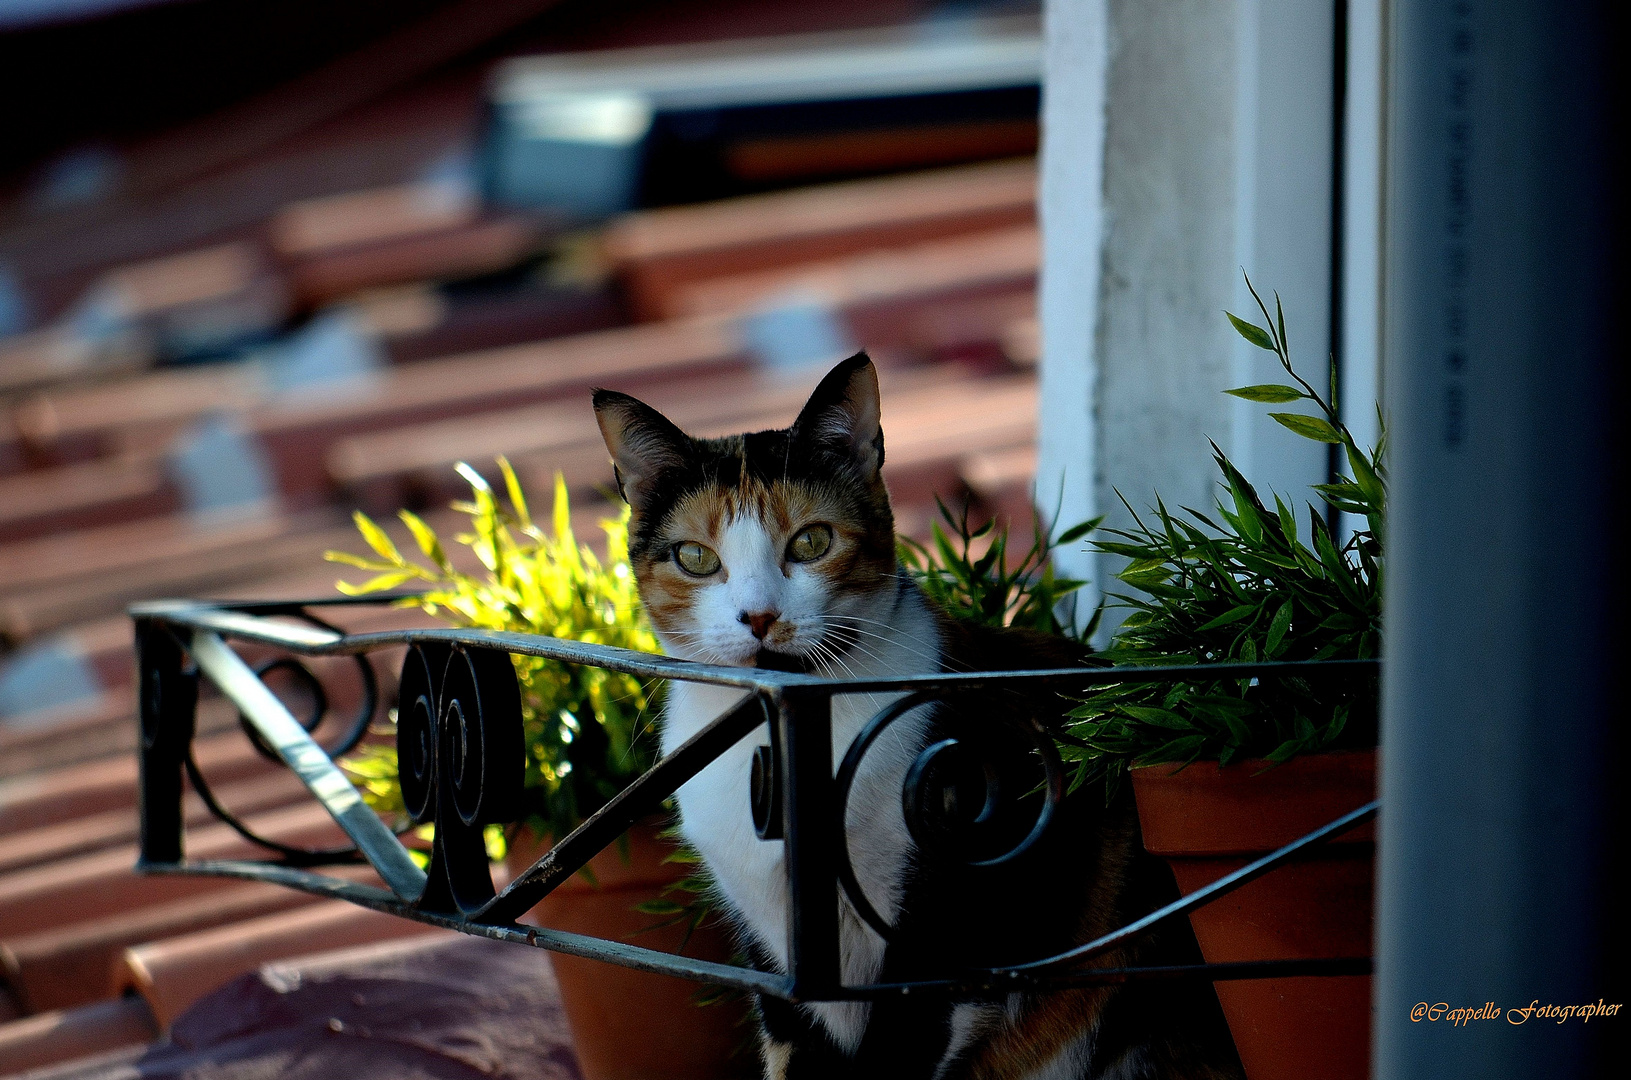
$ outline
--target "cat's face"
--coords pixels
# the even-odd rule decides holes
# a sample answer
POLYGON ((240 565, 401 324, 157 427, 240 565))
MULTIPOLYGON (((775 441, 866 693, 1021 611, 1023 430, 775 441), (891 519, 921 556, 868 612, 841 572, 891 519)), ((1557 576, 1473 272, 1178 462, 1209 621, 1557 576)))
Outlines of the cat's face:
POLYGON ((830 670, 838 654, 875 631, 880 607, 894 600, 896 584, 893 520, 880 470, 883 456, 876 371, 863 353, 840 364, 822 381, 791 428, 708 440, 690 438, 648 406, 624 394, 601 390, 594 394, 595 411, 615 464, 620 490, 631 505, 630 556, 644 603, 668 652, 708 663, 830 670))

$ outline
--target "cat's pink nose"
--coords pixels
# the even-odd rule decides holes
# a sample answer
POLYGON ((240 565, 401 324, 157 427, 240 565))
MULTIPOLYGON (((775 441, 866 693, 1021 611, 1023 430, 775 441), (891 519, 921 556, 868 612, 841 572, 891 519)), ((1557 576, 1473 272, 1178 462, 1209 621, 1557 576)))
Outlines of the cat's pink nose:
POLYGON ((739 614, 739 621, 749 626, 756 639, 764 640, 771 627, 779 618, 779 612, 768 611, 755 613, 743 612, 739 614))

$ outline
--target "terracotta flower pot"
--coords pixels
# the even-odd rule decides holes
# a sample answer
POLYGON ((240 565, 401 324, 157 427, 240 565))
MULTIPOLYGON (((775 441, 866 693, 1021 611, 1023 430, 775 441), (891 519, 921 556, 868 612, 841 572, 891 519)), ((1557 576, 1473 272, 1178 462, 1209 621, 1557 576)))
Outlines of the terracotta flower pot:
MULTIPOLYGON (((1166 764, 1131 771, 1145 849, 1165 858, 1186 895, 1376 798, 1376 756, 1374 750, 1304 756, 1262 773, 1266 762, 1196 763, 1182 770, 1166 764)), ((1375 830, 1369 823, 1191 913, 1191 922, 1206 962, 1367 956, 1371 953, 1375 830)), ((1364 1080, 1369 1074, 1370 976, 1224 981, 1214 985, 1249 1080, 1364 1080)))
MULTIPOLYGON (((552 953, 549 957, 558 982, 582 1072, 586 1080, 709 1080, 757 1074, 757 1059, 745 1020, 745 1001, 699 1006, 694 999, 700 985, 691 981, 632 970, 607 963, 552 953)), ((673 842, 659 838, 660 825, 645 822, 629 830, 629 857, 625 862, 614 845, 589 863, 598 885, 574 875, 519 921, 674 953, 685 934, 681 926, 647 929, 666 920, 634 910, 637 904, 662 897, 663 887, 688 874, 687 865, 662 861, 675 849, 673 842)), ((685 955, 728 962, 733 951, 723 927, 705 924, 686 944, 685 955)), ((510 844, 505 863, 513 876, 532 864, 549 846, 526 833, 510 844)))

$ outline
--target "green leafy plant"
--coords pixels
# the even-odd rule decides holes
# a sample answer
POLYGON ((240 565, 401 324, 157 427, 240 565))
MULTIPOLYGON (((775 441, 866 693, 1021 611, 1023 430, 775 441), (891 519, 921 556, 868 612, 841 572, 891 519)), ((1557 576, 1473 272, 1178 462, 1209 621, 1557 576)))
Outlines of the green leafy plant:
MULTIPOLYGON (((1074 526, 1054 539, 1041 515, 1033 512, 1032 542, 1010 566, 1009 526, 994 519, 972 528, 967 504, 956 514, 937 498, 941 520, 931 523, 931 540, 927 545, 905 536, 898 537, 897 553, 900 564, 929 597, 955 618, 981 625, 1025 627, 1062 636, 1077 636, 1078 631, 1060 619, 1061 601, 1077 592, 1086 582, 1055 576, 1051 556, 1056 547, 1079 540, 1097 526, 1100 518, 1074 526)), ((1079 636, 1089 637, 1096 628, 1100 615, 1096 611, 1079 636)))
MULTIPOLYGON (((1364 452, 1336 411, 1335 372, 1327 399, 1293 369, 1278 295, 1273 316, 1248 280, 1265 325, 1260 326, 1226 313, 1237 332, 1250 343, 1275 354, 1292 383, 1245 386, 1226 392, 1249 401, 1271 404, 1310 401, 1319 413, 1273 412, 1271 418, 1303 438, 1340 447, 1351 474, 1314 488, 1328 505, 1367 523, 1341 544, 1318 509, 1309 504, 1305 520, 1277 494, 1271 507, 1214 443, 1213 450, 1226 493, 1212 516, 1186 508, 1174 514, 1160 501, 1145 516, 1133 511, 1133 527, 1107 530, 1090 544, 1094 550, 1130 560, 1117 577, 1139 595, 1112 594, 1132 611, 1096 662, 1121 665, 1167 665, 1375 657, 1379 649, 1386 483, 1382 445, 1364 452)), ((1111 795, 1130 766, 1207 759, 1225 762, 1258 756, 1278 764, 1299 753, 1374 743, 1375 679, 1331 675, 1104 685, 1071 711, 1066 756, 1078 761, 1077 784, 1103 777, 1111 795)))
POLYGON ((661 920, 642 929, 639 933, 646 933, 677 925, 683 926, 683 934, 679 947, 682 952, 693 935, 720 907, 720 898, 716 884, 703 864, 701 854, 684 841, 676 824, 664 830, 658 835, 676 844, 675 849, 663 858, 665 863, 684 865, 693 868, 688 874, 664 886, 661 897, 633 905, 636 911, 657 917, 661 920))
MULTIPOLYGON (((500 458, 507 506, 478 472, 462 463, 456 468, 472 489, 472 499, 453 506, 470 517, 471 530, 453 538, 471 551, 482 570, 471 574, 454 566, 441 539, 420 517, 404 509, 399 515, 428 564, 405 557, 381 527, 359 511, 355 521, 373 556, 330 551, 325 558, 372 572, 375 576, 359 584, 339 583, 341 591, 355 596, 422 582, 426 590, 400 601, 458 626, 539 634, 653 652, 658 645, 644 614, 627 557, 627 515, 602 523, 608 545, 604 561, 573 535, 565 481, 556 477, 551 528, 547 531, 533 523, 521 485, 508 462, 500 458)), ((512 656, 521 687, 526 748, 527 824, 542 836, 562 837, 653 763, 654 741, 646 736, 654 702, 651 690, 633 676, 533 657, 512 656)), ((344 762, 381 812, 402 812, 394 742, 370 745, 344 762)))

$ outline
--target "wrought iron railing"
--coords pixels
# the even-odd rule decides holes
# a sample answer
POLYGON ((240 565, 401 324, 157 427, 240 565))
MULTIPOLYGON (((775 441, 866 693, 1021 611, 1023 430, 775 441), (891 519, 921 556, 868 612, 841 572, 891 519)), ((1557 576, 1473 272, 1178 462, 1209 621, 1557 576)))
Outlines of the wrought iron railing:
MULTIPOLYGON (((1067 690, 1114 682, 1282 677, 1322 669, 1375 669, 1376 661, 1278 662, 925 675, 882 679, 833 679, 765 669, 712 666, 610 647, 525 634, 463 629, 420 629, 346 635, 314 612, 326 607, 388 601, 378 597, 225 604, 170 600, 134 606, 140 695, 141 870, 148 873, 228 876, 267 881, 459 931, 798 1001, 878 998, 920 991, 969 996, 1150 978, 1240 979, 1369 973, 1370 957, 1124 968, 1085 967, 1088 961, 1242 886, 1375 817, 1379 804, 1369 803, 1200 889, 1095 940, 1028 962, 917 982, 845 985, 838 970, 840 895, 885 938, 893 931, 857 882, 845 840, 845 803, 860 761, 883 730, 918 705, 1018 684, 1067 690), (516 922, 726 750, 765 727, 769 742, 754 752, 751 803, 760 839, 784 843, 790 907, 787 973, 749 969, 516 922), (493 886, 482 829, 521 816, 523 746, 520 702, 511 653, 655 678, 741 688, 745 698, 662 759, 500 890, 493 886), (298 776, 352 842, 348 848, 304 849, 258 835, 216 800, 191 751, 200 676, 208 679, 239 709, 248 738, 298 776), (407 646, 398 692, 397 736, 402 794, 412 820, 436 826, 427 868, 422 868, 334 762, 364 737, 379 703, 369 651, 407 646), (187 860, 184 853, 183 776, 219 818, 275 856, 266 860, 187 860), (303 662, 312 657, 355 657, 362 676, 361 705, 337 742, 324 749, 311 734, 327 708, 321 682, 303 662), (838 694, 905 694, 871 719, 834 769, 830 703, 838 694), (302 723, 260 677, 275 669, 304 682, 316 704, 302 723), (387 889, 324 875, 311 867, 360 860, 370 863, 387 889), (279 655, 252 669, 227 640, 274 649, 279 655)), ((1033 720, 1020 724, 1040 766, 1034 822, 1006 850, 967 853, 969 865, 999 865, 1018 856, 1049 829, 1064 793, 1064 771, 1052 738, 1033 720)), ((932 829, 921 788, 939 756, 959 752, 952 737, 923 749, 907 775, 903 801, 914 834, 932 829)))

